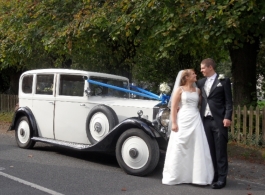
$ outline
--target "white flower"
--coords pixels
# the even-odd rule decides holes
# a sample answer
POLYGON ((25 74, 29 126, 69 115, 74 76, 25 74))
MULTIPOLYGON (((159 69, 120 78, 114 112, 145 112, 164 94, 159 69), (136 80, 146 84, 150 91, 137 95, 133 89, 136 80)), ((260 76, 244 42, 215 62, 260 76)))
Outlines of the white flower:
POLYGON ((162 82, 164 83, 161 83, 159 88, 161 93, 166 94, 168 94, 169 93, 171 89, 169 85, 168 87, 168 84, 166 82, 162 82))
POLYGON ((225 78, 224 74, 219 74, 218 80, 221 80, 225 78))

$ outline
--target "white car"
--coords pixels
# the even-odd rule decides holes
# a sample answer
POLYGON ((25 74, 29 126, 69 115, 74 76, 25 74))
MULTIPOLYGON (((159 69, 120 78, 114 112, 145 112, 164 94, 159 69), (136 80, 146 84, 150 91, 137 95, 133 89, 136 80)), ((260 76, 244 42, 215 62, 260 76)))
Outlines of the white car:
POLYGON ((126 173, 141 176, 148 174, 157 166, 159 159, 160 149, 166 149, 168 137, 167 127, 168 125, 170 112, 166 104, 160 101, 157 97, 145 91, 137 92, 130 90, 129 80, 125 77, 102 73, 77 70, 63 69, 38 69, 24 72, 21 76, 19 82, 19 107, 16 111, 11 125, 9 130, 15 130, 16 140, 19 147, 24 148, 32 148, 37 141, 71 148, 80 150, 95 151, 115 152, 117 160, 120 166, 126 173), (133 94, 156 99, 158 100, 134 99, 130 98, 132 93, 133 94))

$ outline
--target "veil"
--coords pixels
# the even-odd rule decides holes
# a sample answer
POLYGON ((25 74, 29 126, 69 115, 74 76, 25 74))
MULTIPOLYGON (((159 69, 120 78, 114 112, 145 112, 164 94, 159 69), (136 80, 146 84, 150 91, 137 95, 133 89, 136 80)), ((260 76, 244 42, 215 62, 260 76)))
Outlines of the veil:
MULTIPOLYGON (((183 71, 184 70, 180 70, 178 73, 178 74, 175 81, 174 87, 172 91, 170 99, 168 103, 168 108, 172 109, 171 108, 171 104, 173 96, 173 95, 177 89, 180 85, 181 78, 183 71)), ((168 128, 167 137, 169 137, 172 129, 172 122, 171 115, 170 113, 168 128)))
POLYGON ((178 73, 178 74, 175 81, 174 87, 172 91, 170 99, 168 103, 168 107, 171 108, 171 103, 173 96, 173 95, 177 89, 180 85, 181 78, 183 71, 184 70, 180 70, 178 73))

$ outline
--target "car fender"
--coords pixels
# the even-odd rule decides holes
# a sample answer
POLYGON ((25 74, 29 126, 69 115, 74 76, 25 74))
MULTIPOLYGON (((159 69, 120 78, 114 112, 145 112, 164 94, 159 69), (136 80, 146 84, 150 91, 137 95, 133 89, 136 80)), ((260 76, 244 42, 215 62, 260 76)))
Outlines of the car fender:
POLYGON ((152 138, 155 139, 158 137, 159 137, 159 135, 156 131, 151 122, 145 119, 137 117, 134 117, 126 119, 114 127, 109 134, 108 134, 101 140, 97 143, 92 146, 91 149, 93 148, 93 150, 104 151, 108 150, 109 151, 114 151, 116 146, 117 141, 121 134, 125 132, 127 130, 132 128, 136 128, 143 131, 152 138))
POLYGON ((33 136, 38 136, 37 126, 35 118, 31 110, 29 109, 31 108, 25 107, 19 107, 14 114, 11 124, 8 130, 9 131, 15 130, 15 127, 18 119, 23 116, 27 116, 28 120, 29 120, 30 126, 33 131, 33 136))

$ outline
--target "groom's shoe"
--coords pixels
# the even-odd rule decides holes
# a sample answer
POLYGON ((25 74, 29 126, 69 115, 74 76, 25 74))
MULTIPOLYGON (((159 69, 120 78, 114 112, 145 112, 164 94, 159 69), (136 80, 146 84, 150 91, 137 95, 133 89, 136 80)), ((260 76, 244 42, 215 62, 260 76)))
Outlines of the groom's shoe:
POLYGON ((214 178, 211 185, 212 185, 218 181, 218 178, 214 178))
POLYGON ((212 184, 211 187, 212 185, 212 189, 220 189, 226 186, 226 182, 218 181, 217 182, 212 184))

